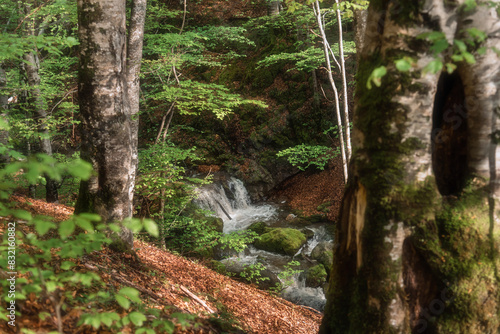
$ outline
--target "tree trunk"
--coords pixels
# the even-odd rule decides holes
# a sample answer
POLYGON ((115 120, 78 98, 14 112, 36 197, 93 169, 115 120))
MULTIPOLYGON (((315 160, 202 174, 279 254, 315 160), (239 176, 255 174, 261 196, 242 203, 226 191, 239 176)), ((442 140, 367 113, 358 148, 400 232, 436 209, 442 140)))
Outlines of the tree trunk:
MULTIPOLYGON (((40 65, 39 57, 37 51, 35 50, 24 55, 25 64, 24 66, 26 74, 30 97, 30 103, 35 115, 40 143, 41 152, 52 157, 52 145, 49 130, 47 126, 47 113, 45 109, 46 105, 44 103, 39 86, 41 81, 39 73, 40 65)), ((58 200, 58 186, 56 181, 45 175, 46 183, 46 201, 50 203, 57 202, 58 200)), ((34 23, 28 22, 25 30, 27 35, 35 35, 34 23)), ((28 15, 31 10, 31 3, 25 3, 25 14, 28 15)))
MULTIPOLYGON (((142 50, 142 42, 144 18, 146 7, 144 1, 134 1, 129 38, 130 47, 127 53, 126 26, 126 13, 125 2, 120 0, 102 0, 90 1, 78 0, 78 11, 80 46, 79 91, 80 111, 82 119, 82 158, 92 163, 97 174, 89 180, 81 183, 80 190, 75 212, 94 212, 99 214, 105 222, 116 222, 132 216, 133 191, 137 161, 137 115, 139 103, 139 73, 142 50)), ((123 227, 117 242, 130 250, 133 245, 133 236, 130 230, 123 227)))
POLYGON ((279 15, 280 12, 282 7, 281 2, 280 0, 276 1, 275 0, 271 0, 269 1, 268 2, 268 16, 272 16, 279 15))
MULTIPOLYGON (((7 114, 9 96, 0 93, 0 119, 6 126, 8 122, 7 114)), ((7 128, 0 128, 0 145, 7 146, 9 139, 9 133, 7 128)), ((3 67, 3 63, 0 63, 0 90, 5 89, 7 82, 6 74, 3 67)), ((2 167, 9 162, 10 158, 7 154, 0 154, 0 167, 2 167)))
POLYGON ((436 0, 424 3, 404 1, 397 4, 388 0, 370 4, 363 51, 360 55, 353 137, 354 151, 350 166, 350 174, 335 235, 334 262, 321 333, 498 333, 500 328, 499 255, 500 244, 498 236, 498 155, 496 151, 497 121, 500 99, 500 62, 491 47, 500 44, 497 32, 499 21, 496 11, 483 4, 470 11, 458 10, 458 5, 446 4, 436 0), (455 73, 423 73, 418 70, 399 72, 392 61, 407 56, 418 58, 419 69, 434 59, 433 51, 416 36, 425 32, 442 31, 451 45, 454 39, 463 39, 463 31, 472 27, 484 31, 489 37, 483 44, 489 48, 485 55, 476 56, 476 64, 460 62, 455 73), (366 83, 373 69, 383 65, 388 69, 380 87, 366 89, 366 83))
MULTIPOLYGON (((339 135, 341 156, 342 158, 344 178, 344 182, 347 183, 348 177, 348 161, 346 149, 346 145, 344 141, 344 133, 341 114, 340 110, 339 97, 338 91, 335 82, 333 78, 330 57, 330 52, 333 54, 326 36, 325 29, 325 24, 322 19, 319 1, 317 0, 313 4, 313 10, 317 21, 320 34, 322 41, 326 67, 328 79, 334 93, 335 101, 335 110, 336 116, 339 135)), ((341 65, 337 63, 340 70, 341 65)), ((335 62, 337 60, 334 58, 335 62)))
POLYGON ((144 31, 145 16, 147 7, 147 0, 134 0, 132 5, 127 46, 127 68, 128 96, 130 103, 131 137, 132 147, 132 156, 129 177, 131 181, 128 189, 130 204, 130 212, 133 213, 133 199, 138 159, 138 140, 139 118, 140 90, 140 72, 142 56, 144 31))

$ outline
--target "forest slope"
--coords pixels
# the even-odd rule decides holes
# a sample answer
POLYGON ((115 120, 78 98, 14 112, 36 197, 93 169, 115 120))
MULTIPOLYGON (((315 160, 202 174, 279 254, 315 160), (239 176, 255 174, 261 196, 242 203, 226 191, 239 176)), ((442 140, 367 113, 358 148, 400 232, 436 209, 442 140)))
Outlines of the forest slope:
MULTIPOLYGON (((130 255, 115 253, 107 249, 92 253, 78 260, 78 266, 73 269, 80 272, 91 271, 97 273, 110 291, 118 290, 125 286, 133 287, 141 291, 141 298, 151 306, 157 308, 170 308, 172 312, 188 313, 200 317, 194 321, 199 324, 198 328, 177 326, 177 333, 220 333, 224 327, 224 332, 255 333, 314 333, 318 331, 321 318, 320 314, 277 297, 263 291, 220 274, 202 265, 160 249, 143 241, 134 242, 139 261, 130 255), (190 296, 189 292, 197 296, 206 306, 190 296), (215 313, 210 315, 207 309, 213 309, 215 313), (227 329, 227 325, 232 325, 233 329, 227 329)), ((56 329, 54 320, 50 317, 40 320, 38 314, 43 311, 51 312, 49 302, 35 296, 30 296, 21 306, 22 315, 17 323, 20 327, 34 330, 38 333, 44 333, 56 329)), ((54 217, 57 222, 66 219, 72 214, 72 207, 56 204, 49 204, 43 201, 14 196, 13 200, 19 202, 19 207, 33 213, 54 217)), ((96 333, 90 326, 75 326, 82 312, 75 307, 63 314, 64 333, 96 333)), ((10 332, 3 321, 0 330, 3 334, 10 332)), ((111 304, 102 307, 116 310, 120 306, 111 304)), ((78 290, 74 295, 89 293, 93 291, 78 290)), ((1 226, 0 234, 5 227, 1 226)), ((99 329, 99 333, 107 332, 99 329)))

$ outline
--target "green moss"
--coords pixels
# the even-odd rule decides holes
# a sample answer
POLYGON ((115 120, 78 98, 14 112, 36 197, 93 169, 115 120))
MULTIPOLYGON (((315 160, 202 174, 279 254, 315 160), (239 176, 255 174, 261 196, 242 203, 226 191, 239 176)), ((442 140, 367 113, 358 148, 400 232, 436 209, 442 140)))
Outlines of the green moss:
POLYGON ((292 256, 305 244, 306 240, 306 236, 301 232, 297 230, 290 228, 275 228, 268 232, 262 234, 260 239, 255 242, 255 246, 260 249, 292 256))
POLYGON ((248 227, 248 230, 252 231, 258 234, 259 235, 261 235, 269 231, 271 229, 263 222, 255 222, 248 227))
POLYGON ((326 269, 322 264, 318 264, 318 265, 312 267, 307 271, 306 276, 306 286, 312 287, 314 288, 319 287, 326 283, 327 279, 327 273, 326 269))

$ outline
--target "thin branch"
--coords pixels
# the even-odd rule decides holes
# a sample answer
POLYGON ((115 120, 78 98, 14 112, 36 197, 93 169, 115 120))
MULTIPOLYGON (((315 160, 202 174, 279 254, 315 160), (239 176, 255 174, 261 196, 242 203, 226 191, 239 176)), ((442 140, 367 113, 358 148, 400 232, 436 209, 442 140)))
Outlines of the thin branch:
POLYGON ((179 33, 179 35, 181 35, 183 31, 185 24, 186 20, 187 6, 187 0, 184 0, 183 3, 184 6, 183 11, 183 19, 181 27, 179 33))
POLYGON ((167 116, 171 113, 176 102, 176 100, 174 100, 174 101, 169 108, 169 110, 164 115, 162 119, 162 121, 159 132, 158 133, 157 137, 155 141, 155 145, 157 144, 161 135, 162 134, 165 122, 167 116))
POLYGON ((201 305, 209 311, 209 313, 215 313, 206 303, 191 292, 188 289, 181 285, 180 288, 186 295, 192 298, 201 305))
POLYGON ((53 114, 51 113, 65 100, 68 95, 76 91, 77 91, 77 87, 76 87, 74 88, 73 88, 67 92, 61 100, 55 104, 53 108, 50 110, 49 114, 53 114))
POLYGON ((45 3, 42 4, 38 7, 28 14, 22 19, 21 20, 17 27, 14 29, 14 33, 15 32, 19 29, 26 19, 33 15, 37 12, 51 0, 46 0, 45 3))

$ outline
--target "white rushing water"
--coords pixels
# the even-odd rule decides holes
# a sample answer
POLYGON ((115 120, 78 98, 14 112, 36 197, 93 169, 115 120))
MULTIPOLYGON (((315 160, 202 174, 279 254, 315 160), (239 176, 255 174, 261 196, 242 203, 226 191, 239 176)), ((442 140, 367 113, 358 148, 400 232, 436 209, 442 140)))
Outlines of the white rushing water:
POLYGON ((215 215, 223 219, 224 225, 223 233, 228 233, 233 231, 244 230, 256 221, 266 221, 272 218, 278 213, 274 206, 266 204, 260 205, 254 205, 250 203, 250 199, 247 191, 242 181, 232 177, 228 182, 226 188, 219 184, 215 184, 199 189, 199 195, 195 202, 201 207, 209 210, 215 213, 215 215))

